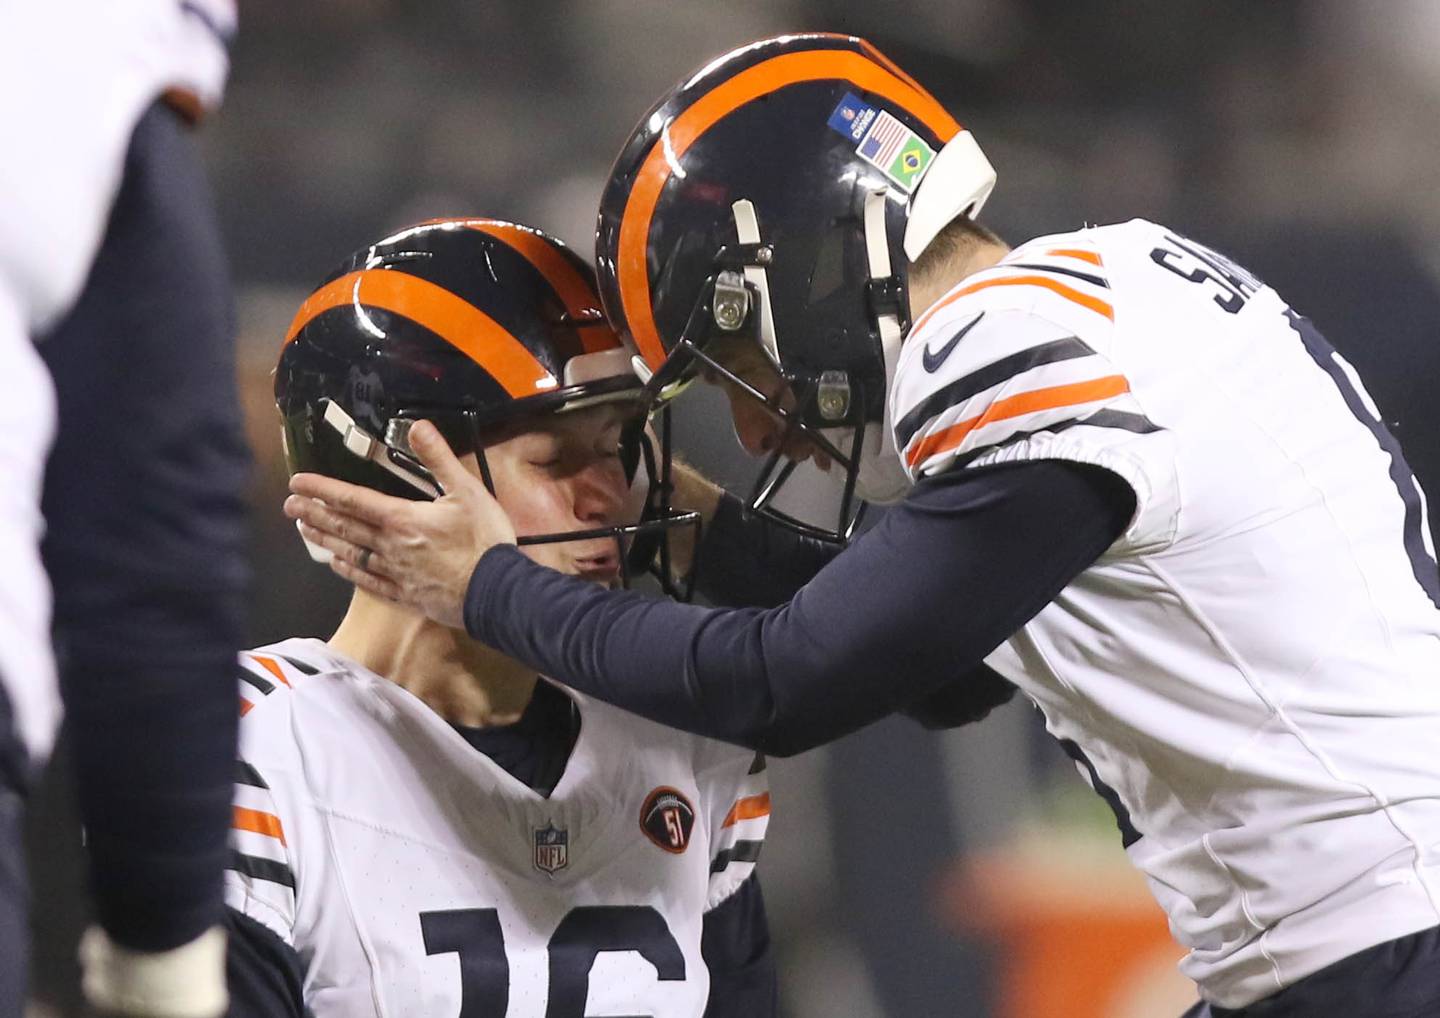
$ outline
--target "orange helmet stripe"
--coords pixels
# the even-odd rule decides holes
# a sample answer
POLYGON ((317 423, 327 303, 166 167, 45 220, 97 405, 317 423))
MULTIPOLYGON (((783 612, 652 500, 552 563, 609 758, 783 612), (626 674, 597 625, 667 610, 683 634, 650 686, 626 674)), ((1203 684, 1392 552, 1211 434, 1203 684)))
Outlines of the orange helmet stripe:
POLYGON ((534 231, 504 221, 480 219, 461 220, 463 226, 491 235, 515 250, 530 262, 559 296, 571 318, 580 321, 594 320, 598 324, 577 329, 585 352, 590 353, 617 348, 622 345, 611 329, 600 324, 605 321, 598 297, 592 285, 559 250, 534 231))
POLYGON ((925 92, 922 86, 911 76, 867 40, 857 39, 864 51, 877 61, 883 65, 903 81, 910 85, 918 91, 925 92))
POLYGON ((301 307, 287 332, 285 343, 291 342, 302 328, 322 312, 350 304, 363 316, 363 306, 375 307, 395 313, 424 326, 486 369, 512 397, 519 398, 557 387, 558 381, 520 341, 480 310, 445 289, 413 275, 386 269, 371 269, 347 273, 314 292, 301 307))
POLYGON ((673 164, 714 124, 750 101, 797 83, 835 79, 846 80, 863 90, 892 101, 914 115, 944 143, 960 132, 960 126, 931 95, 868 56, 850 50, 817 50, 782 54, 750 67, 716 86, 670 122, 652 147, 636 177, 620 223, 617 262, 617 274, 622 306, 630 333, 647 364, 657 370, 666 357, 652 313, 646 254, 651 223, 663 188, 673 172, 673 164))

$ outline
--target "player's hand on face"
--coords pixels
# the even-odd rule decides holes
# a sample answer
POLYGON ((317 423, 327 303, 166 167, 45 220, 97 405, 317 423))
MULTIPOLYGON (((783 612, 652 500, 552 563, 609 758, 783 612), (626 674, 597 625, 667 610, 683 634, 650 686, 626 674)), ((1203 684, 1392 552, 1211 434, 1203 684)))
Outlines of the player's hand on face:
POLYGON ((369 592, 415 608, 437 621, 456 628, 463 628, 463 602, 474 567, 485 551, 498 544, 515 544, 513 524, 477 475, 466 469, 430 422, 419 422, 409 432, 410 447, 446 492, 435 501, 410 501, 321 475, 301 473, 292 477, 284 512, 299 523, 306 539, 332 552, 331 567, 337 574, 369 592))

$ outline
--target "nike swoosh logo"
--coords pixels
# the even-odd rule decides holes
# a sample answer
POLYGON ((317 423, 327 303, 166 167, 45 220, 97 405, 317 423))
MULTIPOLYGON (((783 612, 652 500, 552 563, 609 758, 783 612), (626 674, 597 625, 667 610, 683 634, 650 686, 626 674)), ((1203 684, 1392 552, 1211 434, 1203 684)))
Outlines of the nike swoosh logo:
POLYGON ((985 312, 982 311, 950 339, 937 351, 932 352, 927 344, 923 350, 922 363, 926 373, 935 373, 950 354, 959 341, 982 319, 985 312))

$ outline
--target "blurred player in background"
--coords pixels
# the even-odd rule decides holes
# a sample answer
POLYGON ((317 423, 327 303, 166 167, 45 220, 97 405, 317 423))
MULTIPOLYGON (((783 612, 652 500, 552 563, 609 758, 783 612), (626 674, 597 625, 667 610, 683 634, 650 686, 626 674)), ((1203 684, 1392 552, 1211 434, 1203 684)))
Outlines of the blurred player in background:
POLYGON ((221 890, 235 731, 233 653, 239 642, 245 454, 235 393, 232 308, 213 209, 188 129, 220 101, 236 19, 230 0, 130 0, 120 3, 49 0, 8 9, 0 41, 0 121, 6 136, 0 178, 0 456, 4 471, 3 584, 0 588, 0 1014, 20 1014, 25 994, 27 901, 19 830, 25 795, 51 747, 60 713, 51 638, 51 585, 55 593, 54 624, 98 920, 83 942, 86 991, 96 1006, 133 1015, 214 1016, 225 1008, 221 890), (53 437, 56 448, 46 478, 44 569, 41 565, 41 471, 53 437), (41 338, 55 387, 31 342, 41 338))
POLYGON ((428 427, 410 438, 448 493, 433 504, 400 503, 313 477, 296 478, 291 508, 337 556, 336 570, 375 592, 405 600, 585 692, 689 731, 788 753, 816 745, 934 692, 971 684, 982 661, 1023 690, 1114 812, 1127 850, 1165 909, 1203 998, 1194 1016, 1433 1015, 1440 1005, 1440 591, 1421 492, 1358 378, 1311 324, 1244 268, 1178 233, 1142 220, 1008 245, 973 221, 994 181, 976 142, 916 83, 860 39, 789 35, 722 56, 662 100, 623 149, 602 202, 598 257, 607 311, 632 342, 662 398, 702 371, 726 385, 742 443, 773 458, 750 509, 765 514, 791 460, 822 459, 843 484, 830 535, 849 532, 855 498, 896 503, 880 523, 835 557, 779 609, 712 611, 591 588, 539 567, 508 547, 514 531, 483 487, 469 482, 428 427))
MULTIPOLYGON (((242 655, 241 753, 228 898, 231 907, 233 1016, 493 1015, 576 1018, 586 1014, 765 1017, 776 1010, 774 972, 755 863, 770 813, 764 759, 749 751, 669 730, 547 682, 529 668, 413 611, 360 590, 331 640, 292 639, 242 655)), ((649 548, 688 518, 656 510, 638 527, 651 471, 638 465, 646 399, 627 352, 602 318, 589 269, 565 247, 535 230, 490 220, 448 220, 410 228, 361 251, 310 296, 291 325, 275 379, 289 464, 407 498, 432 498, 437 488, 409 451, 406 430, 416 419, 432 419, 528 537, 527 556, 602 590, 628 575, 622 555, 649 548)))

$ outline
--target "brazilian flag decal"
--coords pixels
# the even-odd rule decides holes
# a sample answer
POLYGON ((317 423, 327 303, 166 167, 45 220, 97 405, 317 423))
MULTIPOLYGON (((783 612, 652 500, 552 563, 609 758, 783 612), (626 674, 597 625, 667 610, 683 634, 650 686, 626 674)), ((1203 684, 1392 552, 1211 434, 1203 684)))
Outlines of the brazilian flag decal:
POLYGON ((935 151, 918 135, 905 124, 886 111, 882 111, 871 120, 864 136, 856 149, 857 154, 881 171, 896 184, 907 192, 912 191, 935 156, 935 151))
POLYGON ((912 190, 936 154, 922 139, 912 133, 903 145, 892 163, 886 170, 887 174, 908 192, 912 190))

